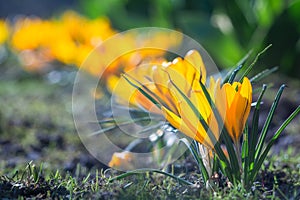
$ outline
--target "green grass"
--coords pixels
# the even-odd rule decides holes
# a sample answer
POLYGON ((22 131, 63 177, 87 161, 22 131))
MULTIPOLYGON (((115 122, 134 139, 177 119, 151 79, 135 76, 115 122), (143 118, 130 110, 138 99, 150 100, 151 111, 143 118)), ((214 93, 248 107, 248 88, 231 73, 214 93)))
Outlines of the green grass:
POLYGON ((88 198, 93 199, 97 198, 104 199, 132 199, 133 196, 137 199, 155 199, 159 198, 164 199, 224 199, 299 199, 300 191, 299 156, 295 159, 293 150, 289 149, 288 153, 271 157, 260 175, 260 181, 256 183, 256 188, 251 192, 247 192, 238 187, 234 188, 220 187, 221 181, 216 179, 211 181, 211 189, 207 190, 203 183, 196 181, 201 179, 197 173, 181 174, 184 177, 195 183, 193 186, 181 185, 177 180, 155 173, 143 173, 130 176, 120 180, 110 181, 110 179, 121 173, 110 169, 105 171, 100 169, 87 170, 78 165, 75 174, 71 174, 57 170, 56 171, 50 170, 42 165, 37 166, 31 162, 26 165, 21 165, 6 175, 2 175, 0 179, 0 198, 13 198, 26 197, 31 198, 35 197, 40 198, 64 198, 77 199, 88 198))

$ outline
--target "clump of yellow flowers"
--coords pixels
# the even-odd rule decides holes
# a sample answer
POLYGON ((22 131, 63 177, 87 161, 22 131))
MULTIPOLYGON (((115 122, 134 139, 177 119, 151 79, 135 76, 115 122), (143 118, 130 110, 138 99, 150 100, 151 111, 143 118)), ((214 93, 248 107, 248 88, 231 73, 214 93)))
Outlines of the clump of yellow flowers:
POLYGON ((12 29, 10 41, 10 45, 15 51, 19 52, 24 64, 25 68, 29 70, 37 70, 43 67, 43 64, 53 60, 56 60, 64 64, 74 65, 79 67, 91 51, 103 41, 117 32, 111 27, 109 20, 105 18, 99 18, 91 20, 84 17, 72 11, 67 11, 60 16, 61 17, 47 20, 45 19, 24 17, 17 20, 12 29))
POLYGON ((247 68, 244 74, 236 81, 236 75, 242 68, 243 64, 239 65, 227 78, 221 78, 215 79, 206 75, 206 69, 200 54, 194 50, 190 50, 184 58, 177 58, 170 62, 162 62, 161 64, 149 65, 132 73, 125 73, 115 89, 116 94, 122 99, 127 101, 132 106, 162 115, 172 127, 178 130, 190 138, 189 140, 181 140, 186 144, 197 163, 202 174, 203 179, 207 184, 213 173, 221 171, 228 179, 228 183, 236 185, 241 184, 248 190, 256 178, 257 174, 269 151, 274 142, 293 118, 300 112, 300 106, 293 112, 272 137, 271 141, 265 141, 266 134, 269 129, 270 124, 282 93, 285 86, 283 84, 277 94, 265 123, 261 131, 258 130, 258 125, 259 113, 261 101, 267 87, 263 85, 261 92, 256 102, 252 102, 252 93, 253 91, 251 82, 260 76, 264 76, 264 72, 250 79, 247 77, 249 70, 247 68), (247 124, 251 108, 253 106, 253 115, 250 133, 247 124))
POLYGON ((180 42, 178 38, 174 39, 168 34, 162 34, 160 33, 154 34, 147 38, 139 38, 137 34, 122 34, 112 27, 109 19, 105 17, 101 17, 94 19, 89 19, 73 11, 65 11, 61 16, 48 19, 43 19, 36 17, 19 17, 9 26, 7 22, 3 20, 0 21, 0 44, 7 43, 7 47, 17 54, 20 59, 22 66, 28 71, 43 71, 54 62, 81 68, 97 78, 100 76, 105 80, 112 75, 115 80, 119 78, 120 73, 131 69, 135 67, 145 60, 153 60, 160 59, 166 52, 158 49, 140 49, 140 47, 151 44, 159 44, 162 49, 167 49, 171 46, 177 45, 180 42), (119 34, 122 36, 115 37, 114 42, 105 42, 114 36, 119 34), (139 50, 123 53, 126 49, 130 50, 139 49, 139 50))

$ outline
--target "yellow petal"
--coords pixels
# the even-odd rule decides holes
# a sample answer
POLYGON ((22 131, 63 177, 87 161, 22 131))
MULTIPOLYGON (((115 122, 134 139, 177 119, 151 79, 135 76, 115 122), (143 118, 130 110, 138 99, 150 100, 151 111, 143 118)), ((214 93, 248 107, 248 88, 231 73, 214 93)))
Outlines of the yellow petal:
POLYGON ((187 61, 198 71, 201 78, 202 83, 205 84, 206 78, 206 69, 201 56, 196 50, 191 50, 186 54, 185 59, 187 61))
POLYGON ((226 93, 227 107, 227 108, 231 106, 229 105, 231 105, 233 100, 236 93, 236 91, 229 83, 225 83, 222 87, 222 89, 223 87, 226 93))
POLYGON ((252 97, 252 87, 250 82, 248 78, 244 78, 243 82, 242 84, 235 82, 232 84, 232 88, 229 84, 225 86, 226 91, 227 103, 227 110, 225 124, 228 131, 230 135, 235 142, 238 142, 244 128, 250 112, 252 97), (234 87, 237 87, 237 92, 234 87))
POLYGON ((162 111, 165 117, 170 124, 175 128, 179 130, 183 133, 187 135, 189 137, 198 141, 202 141, 201 140, 197 135, 197 131, 195 131, 192 127, 187 125, 180 117, 176 115, 172 112, 164 107, 162 107, 162 111))
POLYGON ((225 121, 226 111, 227 113, 227 108, 226 93, 225 88, 221 88, 220 84, 221 80, 222 79, 218 79, 215 86, 215 104, 220 114, 223 121, 225 121))

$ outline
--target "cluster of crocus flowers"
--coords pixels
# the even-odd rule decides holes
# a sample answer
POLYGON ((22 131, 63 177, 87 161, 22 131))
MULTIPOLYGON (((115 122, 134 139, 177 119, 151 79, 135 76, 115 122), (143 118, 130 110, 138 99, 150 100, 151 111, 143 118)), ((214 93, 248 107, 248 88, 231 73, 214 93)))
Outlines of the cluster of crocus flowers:
MULTIPOLYGON (((170 62, 166 62, 146 65, 135 70, 125 73, 115 86, 113 91, 123 104, 162 115, 169 123, 174 128, 192 139, 182 138, 178 140, 187 146, 191 154, 195 159, 203 178, 208 187, 213 172, 220 172, 228 178, 228 186, 236 186, 242 184, 247 191, 251 188, 271 148, 285 128, 297 115, 300 111, 300 105, 295 109, 268 141, 265 140, 276 109, 285 86, 284 83, 279 89, 261 130, 259 130, 259 115, 262 99, 268 86, 264 84, 253 109, 253 115, 251 123, 247 123, 252 102, 252 87, 251 82, 263 77, 275 69, 267 70, 253 77, 249 80, 247 76, 253 65, 248 66, 243 75, 235 82, 237 74, 242 68, 244 61, 235 68, 224 80, 211 78, 207 79, 206 70, 201 57, 197 51, 189 51, 184 58, 177 58, 170 62)), ((192 183, 176 177, 176 179, 191 186, 192 183)), ((174 178, 174 175, 164 172, 158 172, 174 178)))
POLYGON ((160 65, 148 65, 142 69, 138 69, 130 73, 124 75, 124 79, 120 81, 114 92, 124 99, 128 100, 129 104, 142 108, 151 112, 161 113, 168 121, 171 125, 210 149, 214 149, 214 143, 219 137, 223 128, 227 129, 233 141, 237 143, 241 135, 250 111, 252 96, 252 88, 249 79, 245 77, 242 82, 226 83, 222 85, 220 78, 215 81, 212 77, 207 85, 206 70, 201 57, 197 51, 191 51, 186 54, 185 59, 179 58, 174 59, 173 62, 164 62, 160 65), (215 105, 217 113, 215 112, 212 105, 215 105), (211 136, 207 132, 211 132, 211 136))
MULTIPOLYGON (((115 84, 114 92, 124 101, 125 99, 129 105, 141 108, 145 110, 163 115, 166 120, 175 128, 205 147, 211 160, 214 153, 222 159, 226 160, 225 152, 220 145, 221 136, 224 132, 229 135, 235 147, 240 149, 239 141, 246 123, 250 110, 252 99, 252 87, 248 78, 245 76, 241 82, 226 83, 222 84, 220 78, 216 80, 211 77, 209 81, 207 80, 206 69, 200 54, 196 51, 190 50, 183 59, 178 57, 171 62, 164 62, 160 64, 150 64, 127 73, 123 75, 123 79, 119 80, 119 84, 115 84)), ((227 164, 232 164, 231 160, 227 160, 227 164)), ((241 151, 236 149, 237 153, 241 151)))

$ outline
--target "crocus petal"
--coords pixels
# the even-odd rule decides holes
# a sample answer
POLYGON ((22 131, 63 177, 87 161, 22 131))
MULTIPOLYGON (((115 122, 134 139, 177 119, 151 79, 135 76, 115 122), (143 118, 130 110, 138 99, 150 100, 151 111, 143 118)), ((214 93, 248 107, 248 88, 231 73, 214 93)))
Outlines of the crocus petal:
POLYGON ((242 84, 235 82, 231 85, 227 83, 223 85, 225 92, 226 90, 227 106, 225 124, 228 131, 231 137, 235 143, 238 142, 239 139, 245 126, 245 124, 250 112, 252 97, 252 87, 250 82, 248 78, 245 77, 242 84))
POLYGON ((175 128, 179 130, 185 134, 189 137, 195 139, 197 138, 196 132, 193 132, 182 119, 172 112, 164 107, 162 107, 162 111, 167 121, 175 128))
POLYGON ((202 83, 205 84, 206 78, 206 71, 205 66, 202 59, 201 55, 196 51, 194 50, 192 50, 188 52, 185 57, 186 61, 192 65, 194 69, 198 71, 200 76, 199 79, 201 78, 202 83))

